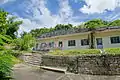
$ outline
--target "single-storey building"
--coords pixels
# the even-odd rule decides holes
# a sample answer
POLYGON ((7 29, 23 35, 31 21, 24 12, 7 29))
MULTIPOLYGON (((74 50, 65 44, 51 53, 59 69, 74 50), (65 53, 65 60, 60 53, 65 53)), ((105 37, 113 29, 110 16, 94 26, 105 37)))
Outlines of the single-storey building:
MULTIPOLYGON (((84 29, 82 28, 78 28, 80 29, 76 29, 62 30, 56 31, 49 33, 44 34, 38 37, 37 40, 36 48, 34 49, 39 50, 46 50, 55 49, 55 48, 63 50, 74 49, 88 49, 90 48, 89 44, 90 44, 88 35, 92 32, 90 30, 85 28, 84 29)), ((113 26, 115 27, 109 27, 97 28, 94 30, 94 34, 95 40, 94 38, 95 48, 111 48, 120 47, 120 26, 113 26)))

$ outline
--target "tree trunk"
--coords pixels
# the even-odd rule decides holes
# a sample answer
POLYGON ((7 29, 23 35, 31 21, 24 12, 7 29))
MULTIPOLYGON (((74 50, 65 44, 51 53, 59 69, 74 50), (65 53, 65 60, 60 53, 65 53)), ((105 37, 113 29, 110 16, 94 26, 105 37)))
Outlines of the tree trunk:
POLYGON ((89 45, 90 49, 94 49, 95 47, 95 32, 93 30, 89 35, 89 45))

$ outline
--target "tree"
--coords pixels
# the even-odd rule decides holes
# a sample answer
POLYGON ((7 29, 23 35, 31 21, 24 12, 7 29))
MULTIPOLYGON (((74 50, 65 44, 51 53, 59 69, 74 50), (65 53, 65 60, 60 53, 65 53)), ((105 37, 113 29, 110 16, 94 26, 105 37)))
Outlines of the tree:
POLYGON ((46 33, 51 32, 55 29, 52 28, 41 28, 39 29, 35 29, 30 31, 30 33, 31 33, 33 37, 37 37, 41 35, 46 33))
POLYGON ((29 34, 24 35, 22 38, 18 38, 13 41, 14 45, 15 45, 15 49, 20 50, 27 50, 25 51, 29 50, 34 46, 35 42, 35 38, 33 37, 32 36, 32 35, 28 33, 29 34))
POLYGON ((55 26, 55 30, 61 30, 65 29, 65 30, 73 28, 72 24, 68 24, 66 25, 62 24, 58 24, 55 26))
POLYGON ((104 27, 108 25, 108 23, 107 22, 100 19, 94 19, 92 20, 91 20, 87 22, 84 24, 85 28, 88 28, 90 32, 90 34, 88 36, 89 41, 89 45, 91 49, 95 48, 95 28, 104 27))
POLYGON ((7 24, 7 18, 6 20, 8 13, 1 9, 0 10, 0 34, 4 34, 2 35, 6 34, 7 27, 6 22, 7 24))
POLYGON ((120 20, 119 19, 111 22, 110 22, 108 26, 120 26, 120 20))
POLYGON ((6 35, 8 35, 12 37, 14 40, 16 38, 18 33, 17 32, 19 28, 19 25, 23 24, 22 23, 22 21, 18 21, 14 20, 18 17, 10 17, 7 21, 7 25, 6 23, 7 26, 6 35))

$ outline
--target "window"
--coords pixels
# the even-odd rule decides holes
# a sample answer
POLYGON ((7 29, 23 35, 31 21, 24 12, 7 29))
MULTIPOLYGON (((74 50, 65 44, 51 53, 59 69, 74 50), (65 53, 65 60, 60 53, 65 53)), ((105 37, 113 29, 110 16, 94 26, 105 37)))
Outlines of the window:
POLYGON ((49 47, 54 47, 54 42, 50 42, 49 45, 49 47))
POLYGON ((81 45, 84 46, 85 45, 89 45, 89 40, 87 39, 82 39, 81 41, 81 45))
POLYGON ((75 40, 69 40, 68 42, 68 46, 76 46, 76 44, 75 40))
POLYGON ((110 37, 111 43, 111 44, 116 43, 120 43, 120 37, 118 36, 114 37, 110 37))

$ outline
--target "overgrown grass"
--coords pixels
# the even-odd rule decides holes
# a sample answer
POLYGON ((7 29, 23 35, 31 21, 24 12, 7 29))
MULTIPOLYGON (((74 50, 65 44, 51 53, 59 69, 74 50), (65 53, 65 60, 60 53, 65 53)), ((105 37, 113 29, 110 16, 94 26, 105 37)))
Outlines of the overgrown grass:
POLYGON ((100 50, 96 49, 81 49, 77 50, 58 50, 50 51, 49 54, 54 55, 77 55, 90 54, 100 54, 100 50))

